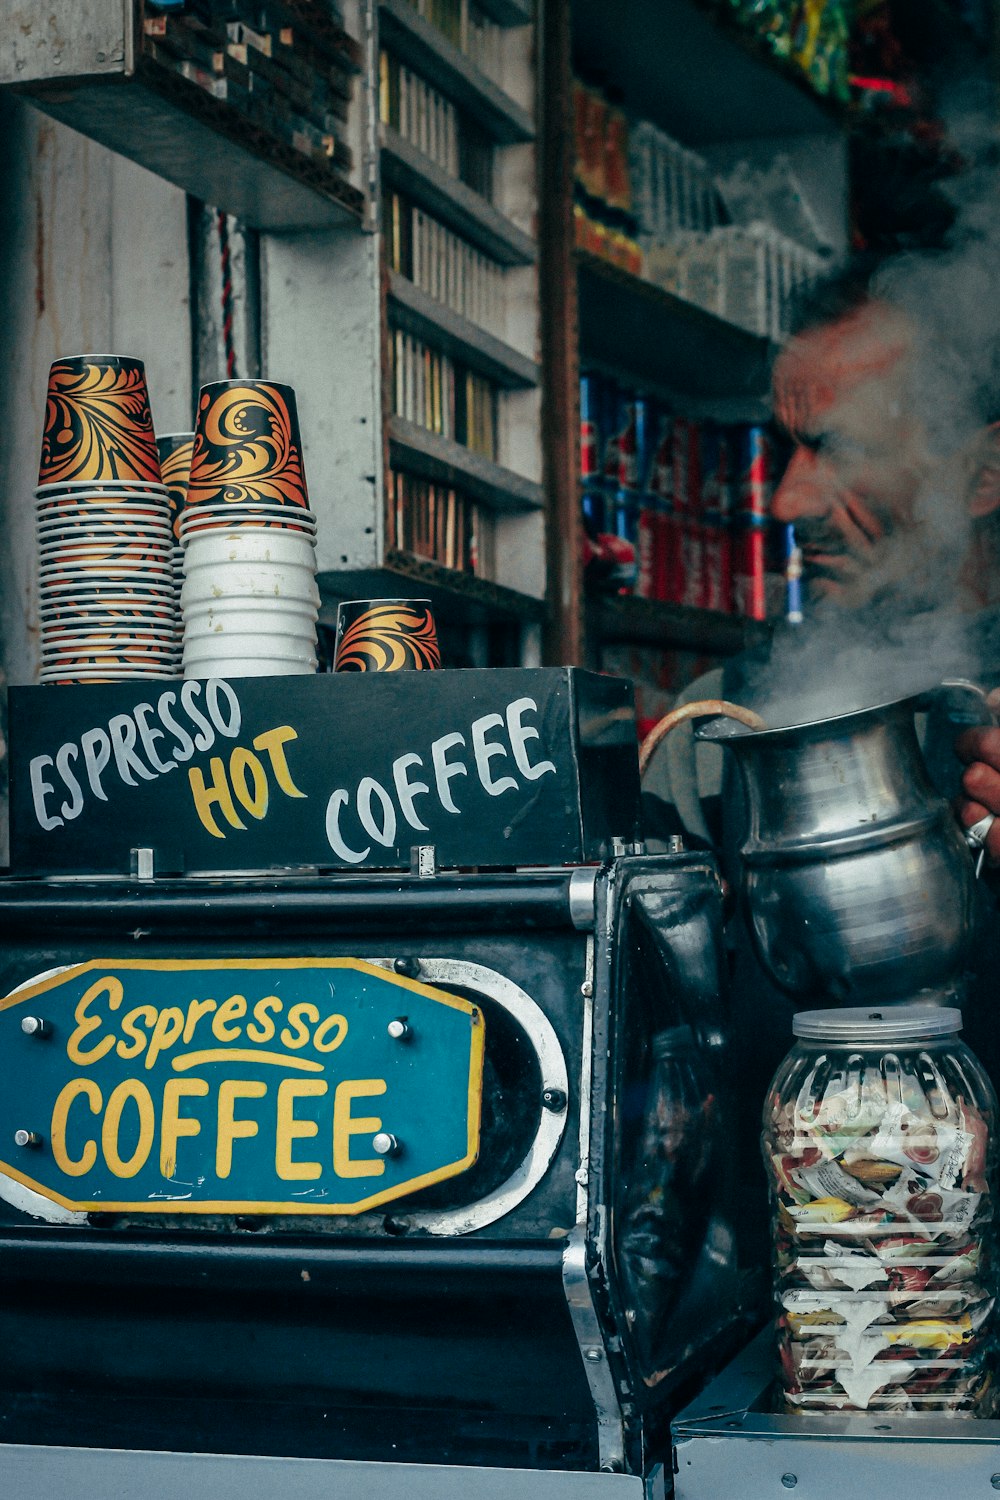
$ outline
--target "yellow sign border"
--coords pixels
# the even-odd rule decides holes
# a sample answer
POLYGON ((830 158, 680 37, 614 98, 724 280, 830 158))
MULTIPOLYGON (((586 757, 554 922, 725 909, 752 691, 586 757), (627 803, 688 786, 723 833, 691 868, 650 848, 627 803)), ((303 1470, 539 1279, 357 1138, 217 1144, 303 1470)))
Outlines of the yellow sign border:
POLYGON ((470 1035, 470 1068, 467 1107, 467 1151, 462 1159, 359 1201, 347 1204, 215 1201, 188 1202, 183 1199, 133 1202, 85 1201, 69 1199, 33 1179, 0 1158, 0 1173, 68 1211, 111 1213, 307 1216, 328 1215, 355 1216, 465 1172, 478 1160, 485 1034, 481 1010, 474 1003, 362 959, 342 958, 204 959, 129 959, 107 958, 71 965, 0 1000, 0 1012, 12 1008, 97 969, 200 971, 263 969, 350 968, 468 1014, 473 1022, 470 1035))

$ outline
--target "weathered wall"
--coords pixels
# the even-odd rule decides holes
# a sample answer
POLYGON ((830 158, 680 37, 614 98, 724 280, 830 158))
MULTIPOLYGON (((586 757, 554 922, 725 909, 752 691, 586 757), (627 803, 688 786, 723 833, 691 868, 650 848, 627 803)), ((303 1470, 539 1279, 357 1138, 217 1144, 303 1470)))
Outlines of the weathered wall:
MULTIPOLYGON (((33 503, 49 366, 57 356, 90 352, 133 353, 145 360, 155 424, 162 432, 190 426, 192 397, 186 199, 179 190, 45 117, 15 97, 0 92, 0 656, 8 683, 34 682, 38 664, 37 582, 33 526, 33 503)), ((6 855, 5 818, 0 821, 0 859, 6 855)))

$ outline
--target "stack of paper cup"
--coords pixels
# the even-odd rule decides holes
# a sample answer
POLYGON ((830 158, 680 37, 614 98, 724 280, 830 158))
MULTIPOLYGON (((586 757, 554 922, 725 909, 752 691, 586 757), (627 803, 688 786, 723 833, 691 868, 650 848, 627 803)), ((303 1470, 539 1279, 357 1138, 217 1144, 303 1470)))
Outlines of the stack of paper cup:
POLYGON ((82 356, 56 360, 50 371, 36 508, 39 571, 42 683, 79 683, 176 676, 179 666, 176 627, 178 596, 173 578, 169 498, 162 483, 143 366, 138 359, 118 356, 82 356))
POLYGON ((168 492, 170 503, 170 521, 173 540, 172 563, 172 575, 177 592, 178 604, 175 625, 176 644, 178 664, 182 658, 183 628, 179 602, 183 578, 183 549, 180 539, 180 524, 181 514, 186 500, 194 438, 193 432, 158 435, 157 442, 162 481, 168 492))
POLYGON ((181 594, 184 675, 190 677, 281 675, 301 675, 316 671, 316 626, 319 605, 314 542, 317 521, 309 509, 293 391, 289 387, 265 381, 231 381, 205 386, 200 394, 189 480, 178 529, 184 549, 184 581, 181 594))

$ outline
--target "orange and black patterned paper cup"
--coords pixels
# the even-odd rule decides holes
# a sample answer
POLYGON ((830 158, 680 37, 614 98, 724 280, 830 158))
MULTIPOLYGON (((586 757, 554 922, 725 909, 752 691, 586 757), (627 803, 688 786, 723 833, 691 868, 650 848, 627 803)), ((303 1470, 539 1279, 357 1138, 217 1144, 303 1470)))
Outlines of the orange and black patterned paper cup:
POLYGON ((202 388, 199 395, 185 512, 205 504, 252 505, 309 509, 294 390, 289 386, 266 381, 221 381, 202 388))
POLYGON ((442 666, 435 623, 429 600, 377 599, 342 602, 338 608, 333 670, 337 672, 354 671, 436 670, 442 666))
POLYGON ((45 422, 39 472, 39 486, 97 483, 161 483, 160 470, 143 362, 132 357, 109 355, 80 355, 54 361, 49 374, 45 422))
POLYGON ((195 434, 190 432, 163 435, 156 438, 161 470, 162 481, 168 492, 170 504, 170 518, 172 531, 177 537, 179 518, 186 501, 195 434))

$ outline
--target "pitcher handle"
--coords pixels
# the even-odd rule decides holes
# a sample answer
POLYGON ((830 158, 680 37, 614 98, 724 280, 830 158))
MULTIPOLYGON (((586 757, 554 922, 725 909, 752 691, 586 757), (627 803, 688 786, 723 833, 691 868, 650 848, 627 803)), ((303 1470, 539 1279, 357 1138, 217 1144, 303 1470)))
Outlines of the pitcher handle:
POLYGON ((665 736, 680 723, 689 720, 708 717, 731 717, 752 730, 765 730, 768 726, 756 713, 726 700, 710 699, 688 703, 668 713, 656 723, 643 740, 639 752, 639 762, 640 776, 644 773, 652 756, 665 736))
MULTIPOLYGON (((977 684, 965 679, 947 679, 934 691, 934 698, 946 695, 968 700, 968 712, 955 717, 971 726, 981 726, 996 727, 998 723, 997 715, 990 705, 986 691, 977 684)), ((975 878, 980 878, 985 859, 985 841, 996 819, 996 815, 988 814, 962 831, 965 841, 975 859, 975 878)))

